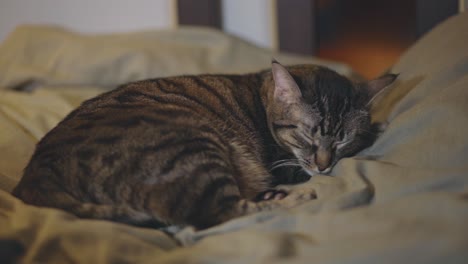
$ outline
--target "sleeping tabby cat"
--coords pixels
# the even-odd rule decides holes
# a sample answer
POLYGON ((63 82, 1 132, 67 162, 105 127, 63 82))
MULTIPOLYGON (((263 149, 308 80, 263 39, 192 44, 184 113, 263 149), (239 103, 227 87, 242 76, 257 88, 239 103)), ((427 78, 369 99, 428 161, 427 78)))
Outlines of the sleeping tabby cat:
POLYGON ((147 80, 128 84, 87 101, 71 113, 39 142, 19 184, 14 191, 15 195, 30 204, 64 209, 80 217, 104 219, 138 225, 153 221, 167 224, 192 225, 198 228, 205 228, 239 216, 262 210, 292 206, 312 196, 296 195, 292 191, 283 199, 256 199, 287 176, 288 170, 271 170, 277 167, 299 167, 308 174, 327 173, 339 159, 352 155, 370 145, 375 137, 369 117, 369 103, 376 94, 394 81, 396 75, 387 75, 367 83, 356 85, 330 69, 313 65, 283 66, 273 60, 272 70, 247 75, 213 75, 185 76, 147 80))

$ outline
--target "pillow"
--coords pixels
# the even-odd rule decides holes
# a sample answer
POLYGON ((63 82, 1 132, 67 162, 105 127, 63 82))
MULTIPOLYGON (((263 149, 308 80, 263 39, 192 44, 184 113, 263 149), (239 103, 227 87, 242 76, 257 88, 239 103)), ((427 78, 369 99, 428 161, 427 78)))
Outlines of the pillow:
POLYGON ((315 63, 326 65, 345 75, 351 74, 351 70, 343 64, 329 62, 310 57, 305 57, 275 53, 269 50, 257 47, 237 38, 213 29, 184 27, 173 30, 164 30, 108 35, 87 35, 71 32, 61 28, 42 26, 21 26, 16 29, 0 47, 0 87, 12 87, 32 78, 51 84, 90 84, 109 87, 135 80, 182 74, 221 73, 246 73, 269 67, 271 59, 275 57, 284 64, 315 63))

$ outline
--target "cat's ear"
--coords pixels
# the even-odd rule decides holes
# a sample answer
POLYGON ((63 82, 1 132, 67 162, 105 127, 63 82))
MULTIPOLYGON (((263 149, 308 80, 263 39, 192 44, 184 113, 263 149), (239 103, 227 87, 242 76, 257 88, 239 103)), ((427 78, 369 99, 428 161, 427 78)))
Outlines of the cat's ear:
POLYGON ((281 103, 290 104, 298 102, 301 98, 302 94, 299 87, 291 75, 284 66, 283 67, 280 63, 273 59, 272 62, 272 73, 274 81, 275 86, 274 91, 274 100, 281 103))
POLYGON ((376 79, 368 81, 365 85, 367 94, 367 99, 366 106, 371 105, 374 100, 388 87, 397 79, 398 75, 399 74, 386 74, 376 79))

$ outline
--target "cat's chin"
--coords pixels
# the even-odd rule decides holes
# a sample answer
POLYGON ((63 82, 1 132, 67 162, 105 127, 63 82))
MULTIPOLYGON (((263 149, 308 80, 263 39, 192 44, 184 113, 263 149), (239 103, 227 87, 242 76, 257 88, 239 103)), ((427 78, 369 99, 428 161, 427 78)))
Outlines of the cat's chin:
POLYGON ((313 177, 312 176, 319 174, 323 175, 327 175, 331 172, 331 168, 327 168, 326 170, 322 171, 315 170, 303 167, 304 172, 306 172, 309 176, 313 177))
POLYGON ((313 176, 319 174, 319 172, 317 172, 317 171, 306 168, 303 167, 303 171, 307 173, 308 175, 312 177, 313 176))

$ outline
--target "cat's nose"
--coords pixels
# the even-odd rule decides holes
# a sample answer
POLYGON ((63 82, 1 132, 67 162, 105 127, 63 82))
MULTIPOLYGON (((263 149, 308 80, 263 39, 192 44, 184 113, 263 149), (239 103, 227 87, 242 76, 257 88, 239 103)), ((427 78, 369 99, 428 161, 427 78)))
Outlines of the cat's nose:
POLYGON ((331 151, 325 149, 319 148, 316 153, 315 156, 315 163, 319 171, 322 172, 328 169, 330 166, 332 160, 332 156, 331 151))

